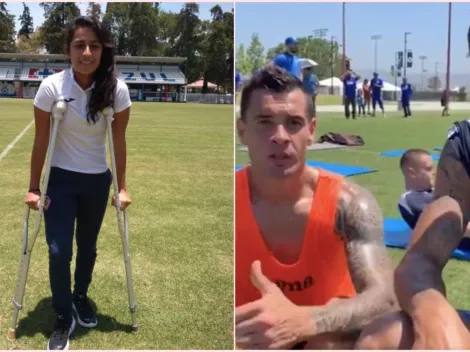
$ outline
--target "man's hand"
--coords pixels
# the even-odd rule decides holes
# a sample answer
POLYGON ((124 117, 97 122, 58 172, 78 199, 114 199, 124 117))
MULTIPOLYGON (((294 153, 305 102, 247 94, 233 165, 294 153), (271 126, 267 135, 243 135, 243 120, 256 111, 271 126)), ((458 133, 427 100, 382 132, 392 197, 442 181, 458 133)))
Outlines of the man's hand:
POLYGON ((297 343, 302 341, 304 336, 310 335, 313 328, 311 316, 311 311, 297 306, 287 299, 277 285, 264 276, 261 270, 261 264, 258 260, 252 264, 251 279, 254 286, 260 291, 262 298, 237 308, 235 312, 235 334, 236 344, 238 348, 247 349, 288 349, 292 347, 297 343))

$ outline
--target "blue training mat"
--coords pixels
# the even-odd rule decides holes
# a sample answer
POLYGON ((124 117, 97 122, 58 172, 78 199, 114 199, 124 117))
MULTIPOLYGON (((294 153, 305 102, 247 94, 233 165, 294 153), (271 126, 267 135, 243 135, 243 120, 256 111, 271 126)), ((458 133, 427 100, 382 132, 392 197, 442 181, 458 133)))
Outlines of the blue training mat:
MULTIPOLYGON (((403 248, 403 249, 407 247, 411 237, 412 231, 404 220, 400 219, 388 218, 384 218, 384 235, 385 245, 389 247, 399 248, 403 248)), ((461 260, 470 261, 470 246, 468 249, 468 242, 466 243, 462 242, 456 250, 454 250, 452 257, 461 260)))
POLYGON ((403 155, 405 151, 406 150, 390 150, 392 151, 387 151, 380 153, 381 156, 390 157, 398 157, 403 155))
MULTIPOLYGON (((388 157, 398 157, 402 156, 405 152, 405 150, 390 150, 392 151, 387 151, 380 153, 381 156, 388 157)), ((436 161, 440 160, 439 159, 439 156, 440 155, 431 153, 432 159, 436 161)))
MULTIPOLYGON (((349 165, 334 164, 330 163, 315 161, 307 161, 306 163, 308 166, 321 168, 325 170, 345 176, 345 177, 350 176, 364 174, 378 171, 375 169, 365 167, 349 165)), ((240 165, 236 165, 235 170, 238 171, 245 166, 240 165)))

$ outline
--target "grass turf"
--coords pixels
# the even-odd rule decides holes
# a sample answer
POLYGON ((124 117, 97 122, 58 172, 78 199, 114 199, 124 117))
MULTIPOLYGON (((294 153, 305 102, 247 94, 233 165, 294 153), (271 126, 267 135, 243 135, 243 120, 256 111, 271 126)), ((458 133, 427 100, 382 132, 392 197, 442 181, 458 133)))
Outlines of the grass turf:
MULTIPOLYGON (((70 345, 70 349, 233 349, 233 106, 165 103, 133 103, 127 135, 128 151, 127 184, 133 203, 129 209, 129 227, 132 265, 137 305, 137 316, 140 332, 134 335, 130 333, 131 316, 128 310, 127 292, 122 248, 116 221, 115 209, 109 206, 98 241, 98 257, 89 294, 98 307, 99 327, 89 330, 77 326, 70 345)), ((2 225, 0 236, 0 335, 0 349, 45 349, 54 321, 49 288, 47 250, 43 226, 33 249, 23 308, 20 312, 17 341, 11 342, 5 339, 10 325, 14 292, 22 243, 23 200, 29 183, 29 162, 34 132, 34 124, 0 162, 0 182, 2 225)), ((32 100, 0 99, 0 154, 32 120, 32 100)), ((33 213, 30 217, 30 229, 34 222, 33 213)))
MULTIPOLYGON (((374 194, 382 208, 384 216, 389 217, 399 218, 397 203, 400 195, 404 190, 403 178, 399 168, 399 157, 381 157, 380 152, 389 150, 406 149, 415 147, 432 149, 443 145, 449 128, 454 121, 468 117, 465 113, 453 112, 450 117, 441 118, 440 112, 418 112, 408 119, 403 119, 400 113, 388 113, 384 119, 379 113, 377 117, 362 117, 357 120, 346 120, 341 113, 322 113, 318 116, 316 135, 318 137, 327 132, 340 132, 357 134, 363 137, 366 145, 357 149, 321 150, 308 152, 308 159, 336 163, 364 166, 378 169, 378 172, 351 177, 354 181, 370 190, 374 194)), ((452 259, 446 267, 444 274, 449 299, 455 307, 462 309, 470 309, 470 283, 464 279, 470 274, 470 263, 452 259)), ((394 263, 398 263, 405 251, 398 249, 388 249, 394 263)), ((236 164, 245 164, 248 160, 248 153, 236 150, 236 164)))

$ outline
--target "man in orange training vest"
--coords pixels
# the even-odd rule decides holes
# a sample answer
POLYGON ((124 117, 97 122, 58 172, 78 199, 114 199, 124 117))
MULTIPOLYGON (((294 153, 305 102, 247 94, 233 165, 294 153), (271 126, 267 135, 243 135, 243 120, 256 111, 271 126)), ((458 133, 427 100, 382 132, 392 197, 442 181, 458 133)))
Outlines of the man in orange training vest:
POLYGON ((249 148, 250 165, 236 172, 236 287, 235 292, 236 314, 235 332, 237 349, 253 349, 352 348, 362 328, 378 316, 396 309, 396 303, 392 285, 392 269, 383 240, 383 220, 380 208, 373 196, 366 190, 338 175, 305 165, 307 148, 313 141, 316 122, 312 102, 303 90, 301 81, 291 77, 279 67, 270 65, 265 69, 255 73, 243 91, 241 102, 241 116, 237 123, 240 141, 249 148))

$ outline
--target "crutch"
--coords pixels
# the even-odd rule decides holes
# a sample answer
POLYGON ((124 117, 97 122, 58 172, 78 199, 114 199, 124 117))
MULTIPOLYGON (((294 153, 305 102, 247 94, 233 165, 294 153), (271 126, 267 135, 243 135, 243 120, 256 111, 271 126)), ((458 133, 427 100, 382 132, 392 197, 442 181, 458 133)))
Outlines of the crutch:
POLYGON ((115 159, 112 126, 114 110, 109 107, 102 110, 103 114, 106 116, 107 122, 107 126, 109 145, 109 150, 111 162, 113 181, 114 194, 117 217, 117 221, 122 243, 123 249, 127 283, 129 306, 132 318, 132 333, 137 333, 138 329, 136 317, 136 304, 134 294, 134 290, 131 267, 128 228, 128 218, 127 211, 121 209, 121 205, 119 199, 119 192, 117 180, 116 165, 115 159), (123 213, 123 220, 122 222, 121 213, 123 213))
POLYGON ((67 107, 64 100, 59 100, 53 107, 52 111, 53 121, 53 126, 49 144, 46 162, 45 173, 43 181, 42 191, 38 207, 33 235, 30 242, 28 242, 28 226, 30 211, 29 205, 25 205, 24 217, 23 222, 24 226, 23 235, 23 244, 15 293, 13 301, 13 319, 8 334, 8 340, 16 340, 16 330, 19 312, 22 309, 26 283, 31 255, 32 250, 40 230, 41 220, 46 206, 47 211, 47 192, 53 152, 55 148, 55 143, 59 124, 62 119, 67 107))

